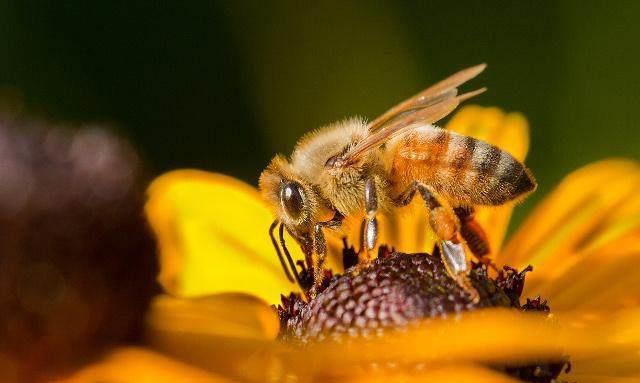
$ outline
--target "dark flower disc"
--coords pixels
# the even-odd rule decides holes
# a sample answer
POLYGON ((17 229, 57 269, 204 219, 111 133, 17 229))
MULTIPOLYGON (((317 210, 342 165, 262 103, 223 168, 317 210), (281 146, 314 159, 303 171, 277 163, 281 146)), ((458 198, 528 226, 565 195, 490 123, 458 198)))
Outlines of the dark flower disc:
POLYGON ((297 312, 293 316, 283 318, 283 338, 293 339, 304 342, 330 337, 338 339, 345 335, 354 336, 369 336, 383 333, 384 329, 401 327, 420 318, 439 317, 483 307, 498 306, 511 307, 511 301, 502 289, 483 272, 474 269, 471 274, 472 282, 480 295, 479 301, 474 302, 469 294, 452 279, 448 275, 439 258, 426 254, 404 254, 394 252, 387 256, 378 258, 357 274, 353 267, 343 275, 335 278, 318 296, 307 304, 300 304, 297 312))
MULTIPOLYGON (((520 304, 520 297, 524 284, 525 275, 531 268, 519 272, 507 267, 494 279, 489 276, 485 265, 474 265, 468 277, 479 296, 477 300, 449 276, 437 252, 432 255, 424 253, 410 254, 390 252, 383 248, 377 259, 361 270, 351 267, 342 275, 330 277, 322 291, 313 299, 306 301, 295 293, 283 298, 278 310, 281 323, 280 339, 302 345, 315 341, 326 340, 341 341, 350 337, 378 337, 388 331, 417 324, 419 319, 443 317, 463 312, 489 307, 504 307, 527 311, 549 311, 549 307, 539 298, 520 304)), ((525 381, 550 382, 557 378, 565 364, 564 360, 532 366, 493 366, 525 381)), ((349 249, 345 249, 345 256, 350 256, 349 249)))

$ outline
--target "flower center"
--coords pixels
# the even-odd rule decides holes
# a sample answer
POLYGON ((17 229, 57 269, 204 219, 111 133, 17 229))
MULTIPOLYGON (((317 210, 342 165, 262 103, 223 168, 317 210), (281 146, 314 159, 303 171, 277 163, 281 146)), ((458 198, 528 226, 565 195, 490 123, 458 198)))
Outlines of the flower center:
MULTIPOLYGON (((525 275, 531 268, 519 272, 506 266, 496 279, 488 276, 486 266, 474 265, 468 279, 479 294, 479 299, 475 300, 468 292, 449 276, 438 254, 408 254, 389 251, 383 247, 378 257, 369 265, 358 271, 355 267, 348 268, 343 275, 329 277, 324 289, 313 299, 306 302, 298 295, 293 293, 283 299, 278 311, 281 323, 280 340, 301 344, 328 339, 338 341, 351 337, 378 337, 391 330, 418 324, 420 319, 441 317, 487 307, 505 307, 528 311, 549 311, 549 307, 539 298, 520 304, 525 275)), ((565 365, 564 361, 543 365, 498 368, 526 381, 547 382, 557 377, 565 365)), ((349 258, 352 249, 344 249, 345 260, 349 258)))
POLYGON ((426 254, 404 254, 395 252, 376 259, 368 266, 359 272, 354 268, 349 269, 344 275, 335 277, 323 291, 307 304, 300 301, 291 316, 284 316, 282 337, 305 342, 312 340, 320 340, 330 337, 337 340, 345 336, 371 336, 382 335, 385 329, 401 327, 422 318, 442 317, 448 314, 471 310, 483 307, 497 306, 510 307, 511 301, 505 292, 479 268, 473 270, 470 276, 473 284, 480 294, 480 300, 475 303, 469 294, 452 279, 448 275, 439 257, 426 254))

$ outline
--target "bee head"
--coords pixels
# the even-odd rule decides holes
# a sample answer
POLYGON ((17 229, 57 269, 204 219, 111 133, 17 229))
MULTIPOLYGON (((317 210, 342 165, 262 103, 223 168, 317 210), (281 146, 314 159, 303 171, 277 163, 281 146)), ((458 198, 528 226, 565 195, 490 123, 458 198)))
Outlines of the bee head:
POLYGON ((301 229, 310 227, 315 218, 318 208, 318 198, 311 185, 296 174, 290 165, 284 157, 279 155, 274 157, 267 168, 262 172, 259 182, 259 187, 263 196, 271 206, 280 220, 291 228, 301 229))

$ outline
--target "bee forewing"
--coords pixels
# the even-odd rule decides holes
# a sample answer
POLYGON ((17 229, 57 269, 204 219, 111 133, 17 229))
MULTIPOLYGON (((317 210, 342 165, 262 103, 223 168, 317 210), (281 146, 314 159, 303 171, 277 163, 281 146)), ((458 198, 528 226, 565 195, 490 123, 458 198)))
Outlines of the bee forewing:
POLYGON ((442 101, 442 100, 452 98, 457 95, 457 87, 474 78, 486 68, 486 64, 480 64, 460 71, 445 79, 431 86, 410 98, 396 105, 374 120, 369 125, 371 130, 374 131, 382 127, 383 124, 397 115, 405 111, 418 108, 426 107, 442 101))
POLYGON ((457 97, 459 103, 463 102, 471 98, 483 93, 487 91, 487 87, 483 87, 474 91, 468 92, 461 95, 457 97))
POLYGON ((474 78, 485 70, 487 65, 484 63, 475 66, 464 69, 437 83, 431 86, 421 93, 424 94, 437 94, 442 92, 447 89, 455 88, 474 78))
POLYGON ((403 114, 386 124, 383 129, 378 132, 381 137, 389 135, 388 139, 416 126, 430 124, 436 122, 450 114, 461 102, 487 91, 485 87, 480 89, 466 93, 450 99, 443 99, 438 103, 427 108, 419 109, 403 114))
POLYGON ((408 131, 418 127, 434 123, 445 117, 453 111, 458 106, 460 102, 483 92, 487 89, 482 88, 481 89, 458 96, 453 95, 442 99, 437 103, 424 108, 412 110, 397 117, 384 124, 382 128, 371 134, 366 138, 358 143, 343 156, 342 164, 351 164, 361 156, 371 149, 379 146, 391 139, 408 131))

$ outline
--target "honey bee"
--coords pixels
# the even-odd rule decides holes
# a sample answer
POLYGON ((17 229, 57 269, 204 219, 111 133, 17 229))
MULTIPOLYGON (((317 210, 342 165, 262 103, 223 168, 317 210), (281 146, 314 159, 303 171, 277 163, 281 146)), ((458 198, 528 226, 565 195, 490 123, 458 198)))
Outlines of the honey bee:
POLYGON ((358 265, 367 264, 378 239, 377 213, 409 204, 416 194, 423 200, 428 210, 429 224, 438 239, 438 248, 448 273, 473 295, 475 291, 467 280, 468 269, 464 244, 480 259, 490 251, 482 229, 473 221, 473 206, 500 205, 509 201, 523 198, 538 186, 530 171, 510 154, 486 142, 439 128, 433 124, 448 115, 463 101, 484 92, 485 88, 458 95, 458 87, 481 73, 487 65, 481 64, 458 72, 393 107, 370 123, 355 117, 325 127, 301 137, 289 159, 277 154, 260 176, 259 185, 262 194, 272 207, 277 217, 269 229, 270 236, 286 275, 292 281, 297 281, 313 298, 324 278, 324 267, 327 251, 324 230, 338 228, 346 216, 364 213, 362 232, 362 250, 359 254, 358 265), (313 271, 313 281, 303 281, 285 245, 284 229, 297 241, 313 271), (274 232, 278 225, 281 251, 274 232))

